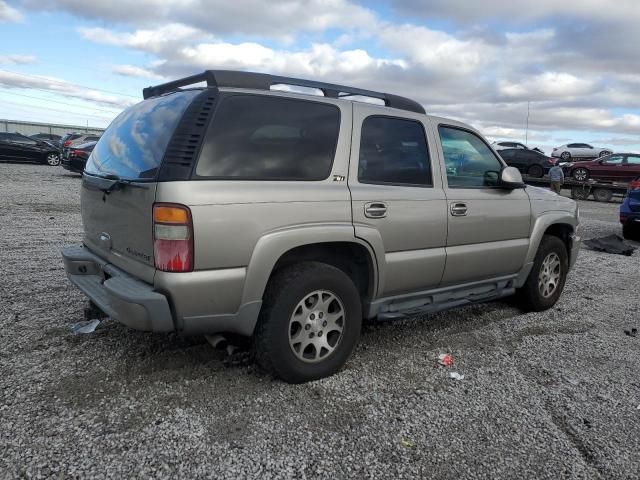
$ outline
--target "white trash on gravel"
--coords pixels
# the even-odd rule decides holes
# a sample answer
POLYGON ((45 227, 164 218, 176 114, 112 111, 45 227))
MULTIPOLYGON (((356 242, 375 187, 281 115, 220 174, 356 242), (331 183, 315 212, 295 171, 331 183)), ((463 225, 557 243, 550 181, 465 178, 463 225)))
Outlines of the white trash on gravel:
POLYGON ((89 334, 94 332, 97 327, 100 323, 101 320, 95 319, 88 322, 78 322, 72 325, 71 329, 74 334, 89 334))

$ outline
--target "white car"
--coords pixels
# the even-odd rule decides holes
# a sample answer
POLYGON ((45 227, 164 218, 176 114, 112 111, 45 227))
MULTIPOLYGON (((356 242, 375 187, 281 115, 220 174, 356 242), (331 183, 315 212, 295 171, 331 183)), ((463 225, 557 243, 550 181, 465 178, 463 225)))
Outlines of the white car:
POLYGON ((567 144, 553 149, 552 153, 552 157, 559 157, 565 162, 571 161, 572 158, 598 158, 613 153, 611 149, 594 147, 588 144, 582 143, 573 143, 571 144, 567 144))

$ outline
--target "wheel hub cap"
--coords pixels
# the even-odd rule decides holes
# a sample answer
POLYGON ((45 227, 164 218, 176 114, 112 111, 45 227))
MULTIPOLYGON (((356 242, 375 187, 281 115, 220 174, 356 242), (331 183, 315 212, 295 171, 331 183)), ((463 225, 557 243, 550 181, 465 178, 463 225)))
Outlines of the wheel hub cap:
POLYGON ((309 363, 315 363, 323 360, 332 355, 342 338, 345 322, 345 311, 342 303, 336 295, 326 290, 318 290, 309 294, 297 304, 289 321, 289 344, 294 354, 299 360, 309 363))
POLYGON ((544 260, 541 267, 538 284, 540 293, 544 298, 548 298, 555 293, 559 285, 561 274, 561 265, 559 256, 553 252, 549 254, 544 260))

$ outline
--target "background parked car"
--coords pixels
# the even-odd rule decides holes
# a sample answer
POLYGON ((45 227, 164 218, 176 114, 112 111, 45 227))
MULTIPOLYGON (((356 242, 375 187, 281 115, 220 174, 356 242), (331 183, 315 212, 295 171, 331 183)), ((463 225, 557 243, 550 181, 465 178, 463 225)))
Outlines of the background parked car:
POLYGON ((97 142, 101 136, 93 134, 81 134, 75 138, 70 138, 65 141, 62 150, 62 158, 68 158, 68 155, 71 149, 75 148, 80 145, 84 144, 88 142, 97 142))
POLYGON ((31 138, 38 140, 42 140, 47 141, 50 143, 54 144, 54 145, 60 141, 61 137, 60 135, 48 133, 37 133, 39 134, 30 135, 31 138))
POLYGON ((544 155, 544 151, 536 147, 530 148, 523 144, 519 142, 507 141, 502 141, 500 142, 493 142, 492 145, 496 151, 500 151, 505 149, 509 149, 513 148, 518 149, 531 150, 536 151, 544 155))
POLYGON ((63 168, 72 172, 79 173, 83 172, 87 161, 97 142, 98 141, 93 141, 85 143, 70 148, 67 158, 62 158, 62 164, 63 168))
POLYGON ((519 171, 532 177, 539 178, 543 177, 556 162, 556 159, 550 158, 534 150, 518 148, 511 148, 497 151, 509 166, 516 167, 519 171))
POLYGON ((59 141, 59 146, 61 151, 65 146, 66 146, 70 145, 72 141, 77 139, 83 134, 77 133, 68 133, 64 135, 63 135, 59 141))
POLYGON ((580 158, 596 158, 605 156, 614 153, 609 149, 605 148, 595 147, 585 143, 574 143, 570 144, 567 144, 553 149, 552 153, 552 157, 559 157, 565 162, 569 161, 573 158, 577 159, 580 158))
POLYGON ((623 227, 623 234, 624 238, 634 240, 640 240, 640 175, 630 182, 627 194, 620 208, 620 221, 623 227))
POLYGON ((60 164, 60 151, 47 142, 34 139, 24 135, 16 133, 0 133, 0 160, 39 162, 55 166, 60 164))
POLYGON ((622 182, 628 182, 632 180, 640 174, 640 154, 616 153, 596 160, 576 163, 569 163, 562 166, 566 176, 570 176, 579 181, 585 181, 590 179, 615 181, 622 182))

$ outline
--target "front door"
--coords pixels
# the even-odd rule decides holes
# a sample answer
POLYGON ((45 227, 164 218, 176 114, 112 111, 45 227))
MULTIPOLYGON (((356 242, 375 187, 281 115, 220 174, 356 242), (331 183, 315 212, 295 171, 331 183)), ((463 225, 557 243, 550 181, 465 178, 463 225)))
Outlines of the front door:
POLYGON ((384 258, 378 258, 380 273, 379 296, 387 297, 429 289, 439 285, 444 271, 447 227, 446 201, 441 181, 441 175, 433 140, 424 115, 403 112, 403 117, 390 116, 389 111, 375 106, 354 103, 353 136, 348 184, 352 195, 352 210, 355 234, 382 250, 384 258))
POLYGON ((448 206, 447 258, 443 280, 443 286, 514 274, 522 268, 529 244, 531 210, 529 197, 524 188, 509 190, 497 187, 497 180, 504 165, 479 135, 461 125, 433 122, 433 128, 440 138, 439 152, 446 167, 445 190, 448 206))

